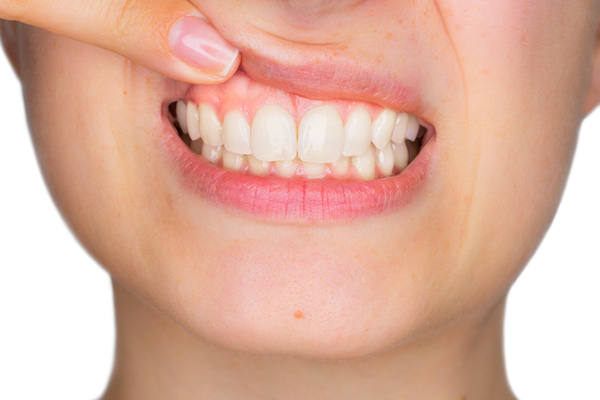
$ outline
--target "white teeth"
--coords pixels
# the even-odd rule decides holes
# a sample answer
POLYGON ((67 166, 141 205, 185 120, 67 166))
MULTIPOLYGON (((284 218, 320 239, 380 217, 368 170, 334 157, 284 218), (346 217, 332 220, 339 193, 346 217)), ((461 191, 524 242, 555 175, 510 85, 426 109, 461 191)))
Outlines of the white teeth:
POLYGON ((341 155, 344 143, 344 129, 342 120, 339 114, 335 108, 326 105, 317 107, 310 110, 306 113, 299 124, 298 135, 298 154, 300 159, 305 162, 324 163, 328 163, 336 161, 341 155))
POLYGON ((394 153, 390 144, 383 150, 376 150, 375 155, 376 161, 376 165, 382 175, 387 176, 391 176, 394 166, 394 153))
POLYGON ((345 156, 358 156, 364 153, 370 145, 371 139, 371 118, 369 112, 365 109, 361 107, 353 110, 349 116, 344 128, 345 138, 344 146, 342 154, 345 156))
POLYGON ((202 145, 201 154, 202 156, 209 161, 214 164, 221 158, 222 154, 222 147, 220 146, 212 146, 209 144, 205 143, 202 145))
POLYGON ((178 101, 175 105, 175 114, 181 130, 187 133, 191 141, 186 141, 193 152, 200 154, 209 162, 231 170, 263 176, 273 174, 288 178, 303 176, 313 179, 322 178, 330 174, 338 179, 351 178, 355 173, 364 180, 373 179, 377 176, 387 176, 403 171, 418 154, 421 144, 417 139, 421 125, 417 117, 411 114, 384 109, 372 123, 369 111, 363 107, 352 109, 345 126, 337 109, 328 105, 318 106, 306 112, 297 129, 294 119, 288 111, 277 105, 266 105, 257 110, 250 127, 243 113, 238 110, 229 111, 221 124, 214 108, 204 103, 197 106, 191 102, 178 101))
POLYGON ((199 118, 199 128, 202 140, 212 146, 219 146, 223 144, 222 131, 222 126, 216 112, 213 107, 205 103, 201 103, 198 108, 199 118))
POLYGON ((391 141, 395 143, 403 143, 405 139, 408 125, 409 121, 409 114, 405 113, 399 113, 396 119, 391 141))
POLYGON ((270 166, 269 162, 259 160, 251 154, 246 156, 247 160, 249 169, 252 174, 257 175, 265 175, 269 172, 270 166))
POLYGON ((322 178, 323 177, 325 173, 326 165, 322 163, 303 162, 303 169, 305 173, 307 178, 316 179, 322 178))
POLYGON ((419 131, 420 125, 416 116, 415 116, 411 114, 409 116, 407 129, 406 130, 406 138, 412 142, 416 140, 419 131))
POLYGON ((193 141, 200 139, 199 126, 199 115, 198 110, 193 103, 188 103, 186 111, 186 120, 189 138, 193 141))
POLYGON ((366 152, 359 156, 352 157, 352 163, 355 169, 361 178, 365 180, 375 179, 375 158, 373 150, 370 147, 366 152))
POLYGON ((245 160, 244 155, 238 154, 225 149, 222 155, 223 163, 223 167, 233 170, 237 171, 241 170, 244 164, 245 160))
POLYGON ((222 126, 223 138, 223 143, 226 149, 232 152, 240 154, 251 154, 252 152, 250 145, 250 126, 241 112, 233 110, 235 111, 230 111, 225 115, 222 126))
POLYGON ((296 159, 292 160, 277 161, 275 164, 275 167, 279 175, 280 176, 289 178, 295 175, 298 163, 296 159))
POLYGON ((398 169, 402 171, 407 167, 409 158, 409 154, 408 149, 405 142, 400 143, 391 143, 391 147, 394 153, 394 164, 398 169))
POLYGON ((256 112, 252 122, 251 139, 251 146, 253 155, 260 160, 267 161, 275 161, 292 160, 296 158, 297 150, 296 127, 295 121, 289 113, 281 107, 276 105, 265 105, 256 112))
POLYGON ((186 103, 181 100, 179 100, 176 104, 176 115, 181 131, 186 134, 188 133, 187 122, 186 113, 187 115, 187 108, 186 103))
POLYGON ((345 156, 343 156, 336 160, 335 162, 331 163, 332 168, 335 173, 341 176, 345 175, 347 173, 350 162, 350 158, 345 156))
POLYGON ((393 130, 395 125, 397 113, 391 110, 387 109, 380 113, 378 117, 373 121, 371 133, 371 140, 375 146, 377 148, 381 150, 385 149, 391 139, 393 130))

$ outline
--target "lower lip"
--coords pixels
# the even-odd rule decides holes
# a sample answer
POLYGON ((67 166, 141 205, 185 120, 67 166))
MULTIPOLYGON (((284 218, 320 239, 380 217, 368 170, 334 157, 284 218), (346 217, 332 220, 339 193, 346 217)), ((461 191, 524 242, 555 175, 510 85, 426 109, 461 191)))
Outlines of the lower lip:
POLYGON ((260 177, 227 170, 211 164, 195 153, 181 140, 170 122, 165 121, 166 129, 162 148, 166 150, 173 169, 177 171, 183 182, 184 187, 219 206, 234 209, 259 219, 282 222, 339 222, 397 211, 414 198, 429 177, 435 146, 435 134, 421 148, 418 155, 402 173, 394 177, 364 181, 313 180, 290 179, 273 176, 260 177))

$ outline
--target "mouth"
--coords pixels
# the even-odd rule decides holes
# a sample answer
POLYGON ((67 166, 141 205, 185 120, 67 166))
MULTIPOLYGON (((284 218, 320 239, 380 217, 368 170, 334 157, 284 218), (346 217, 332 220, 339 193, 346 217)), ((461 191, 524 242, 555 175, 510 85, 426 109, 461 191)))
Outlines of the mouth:
POLYGON ((217 86, 191 86, 184 96, 168 105, 168 119, 171 125, 170 146, 177 156, 176 160, 189 187, 217 205, 235 209, 259 218, 275 221, 301 222, 340 221, 396 210, 411 199, 427 175, 435 140, 435 128, 415 114, 392 109, 372 102, 349 100, 313 100, 260 83, 239 70, 229 81, 217 86))

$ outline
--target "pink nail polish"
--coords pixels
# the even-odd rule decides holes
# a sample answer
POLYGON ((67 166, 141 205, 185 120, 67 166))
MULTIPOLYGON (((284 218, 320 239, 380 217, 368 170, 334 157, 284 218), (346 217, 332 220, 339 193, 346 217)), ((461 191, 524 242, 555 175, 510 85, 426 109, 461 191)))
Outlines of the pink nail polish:
POLYGON ((214 73, 221 76, 226 76, 237 58, 239 51, 223 38, 219 34, 207 20, 196 17, 184 17, 175 23, 172 28, 169 37, 170 45, 175 55, 184 61, 197 67, 205 72, 214 73))

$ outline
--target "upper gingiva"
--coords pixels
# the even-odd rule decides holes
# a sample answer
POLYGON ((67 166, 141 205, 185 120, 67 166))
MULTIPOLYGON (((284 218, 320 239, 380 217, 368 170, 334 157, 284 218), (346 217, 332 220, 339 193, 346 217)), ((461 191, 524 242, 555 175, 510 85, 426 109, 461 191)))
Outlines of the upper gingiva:
POLYGON ((244 108, 225 110, 221 120, 212 104, 179 100, 175 106, 176 118, 184 139, 193 151, 201 155, 211 163, 232 170, 257 175, 275 175, 286 177, 349 179, 371 179, 395 175, 404 170, 418 151, 420 139, 426 130, 419 122, 416 116, 387 109, 378 110, 378 115, 372 116, 374 107, 353 104, 342 111, 333 104, 322 103, 307 109, 299 118, 299 124, 287 109, 279 105, 269 104, 260 106, 250 118, 244 108))

